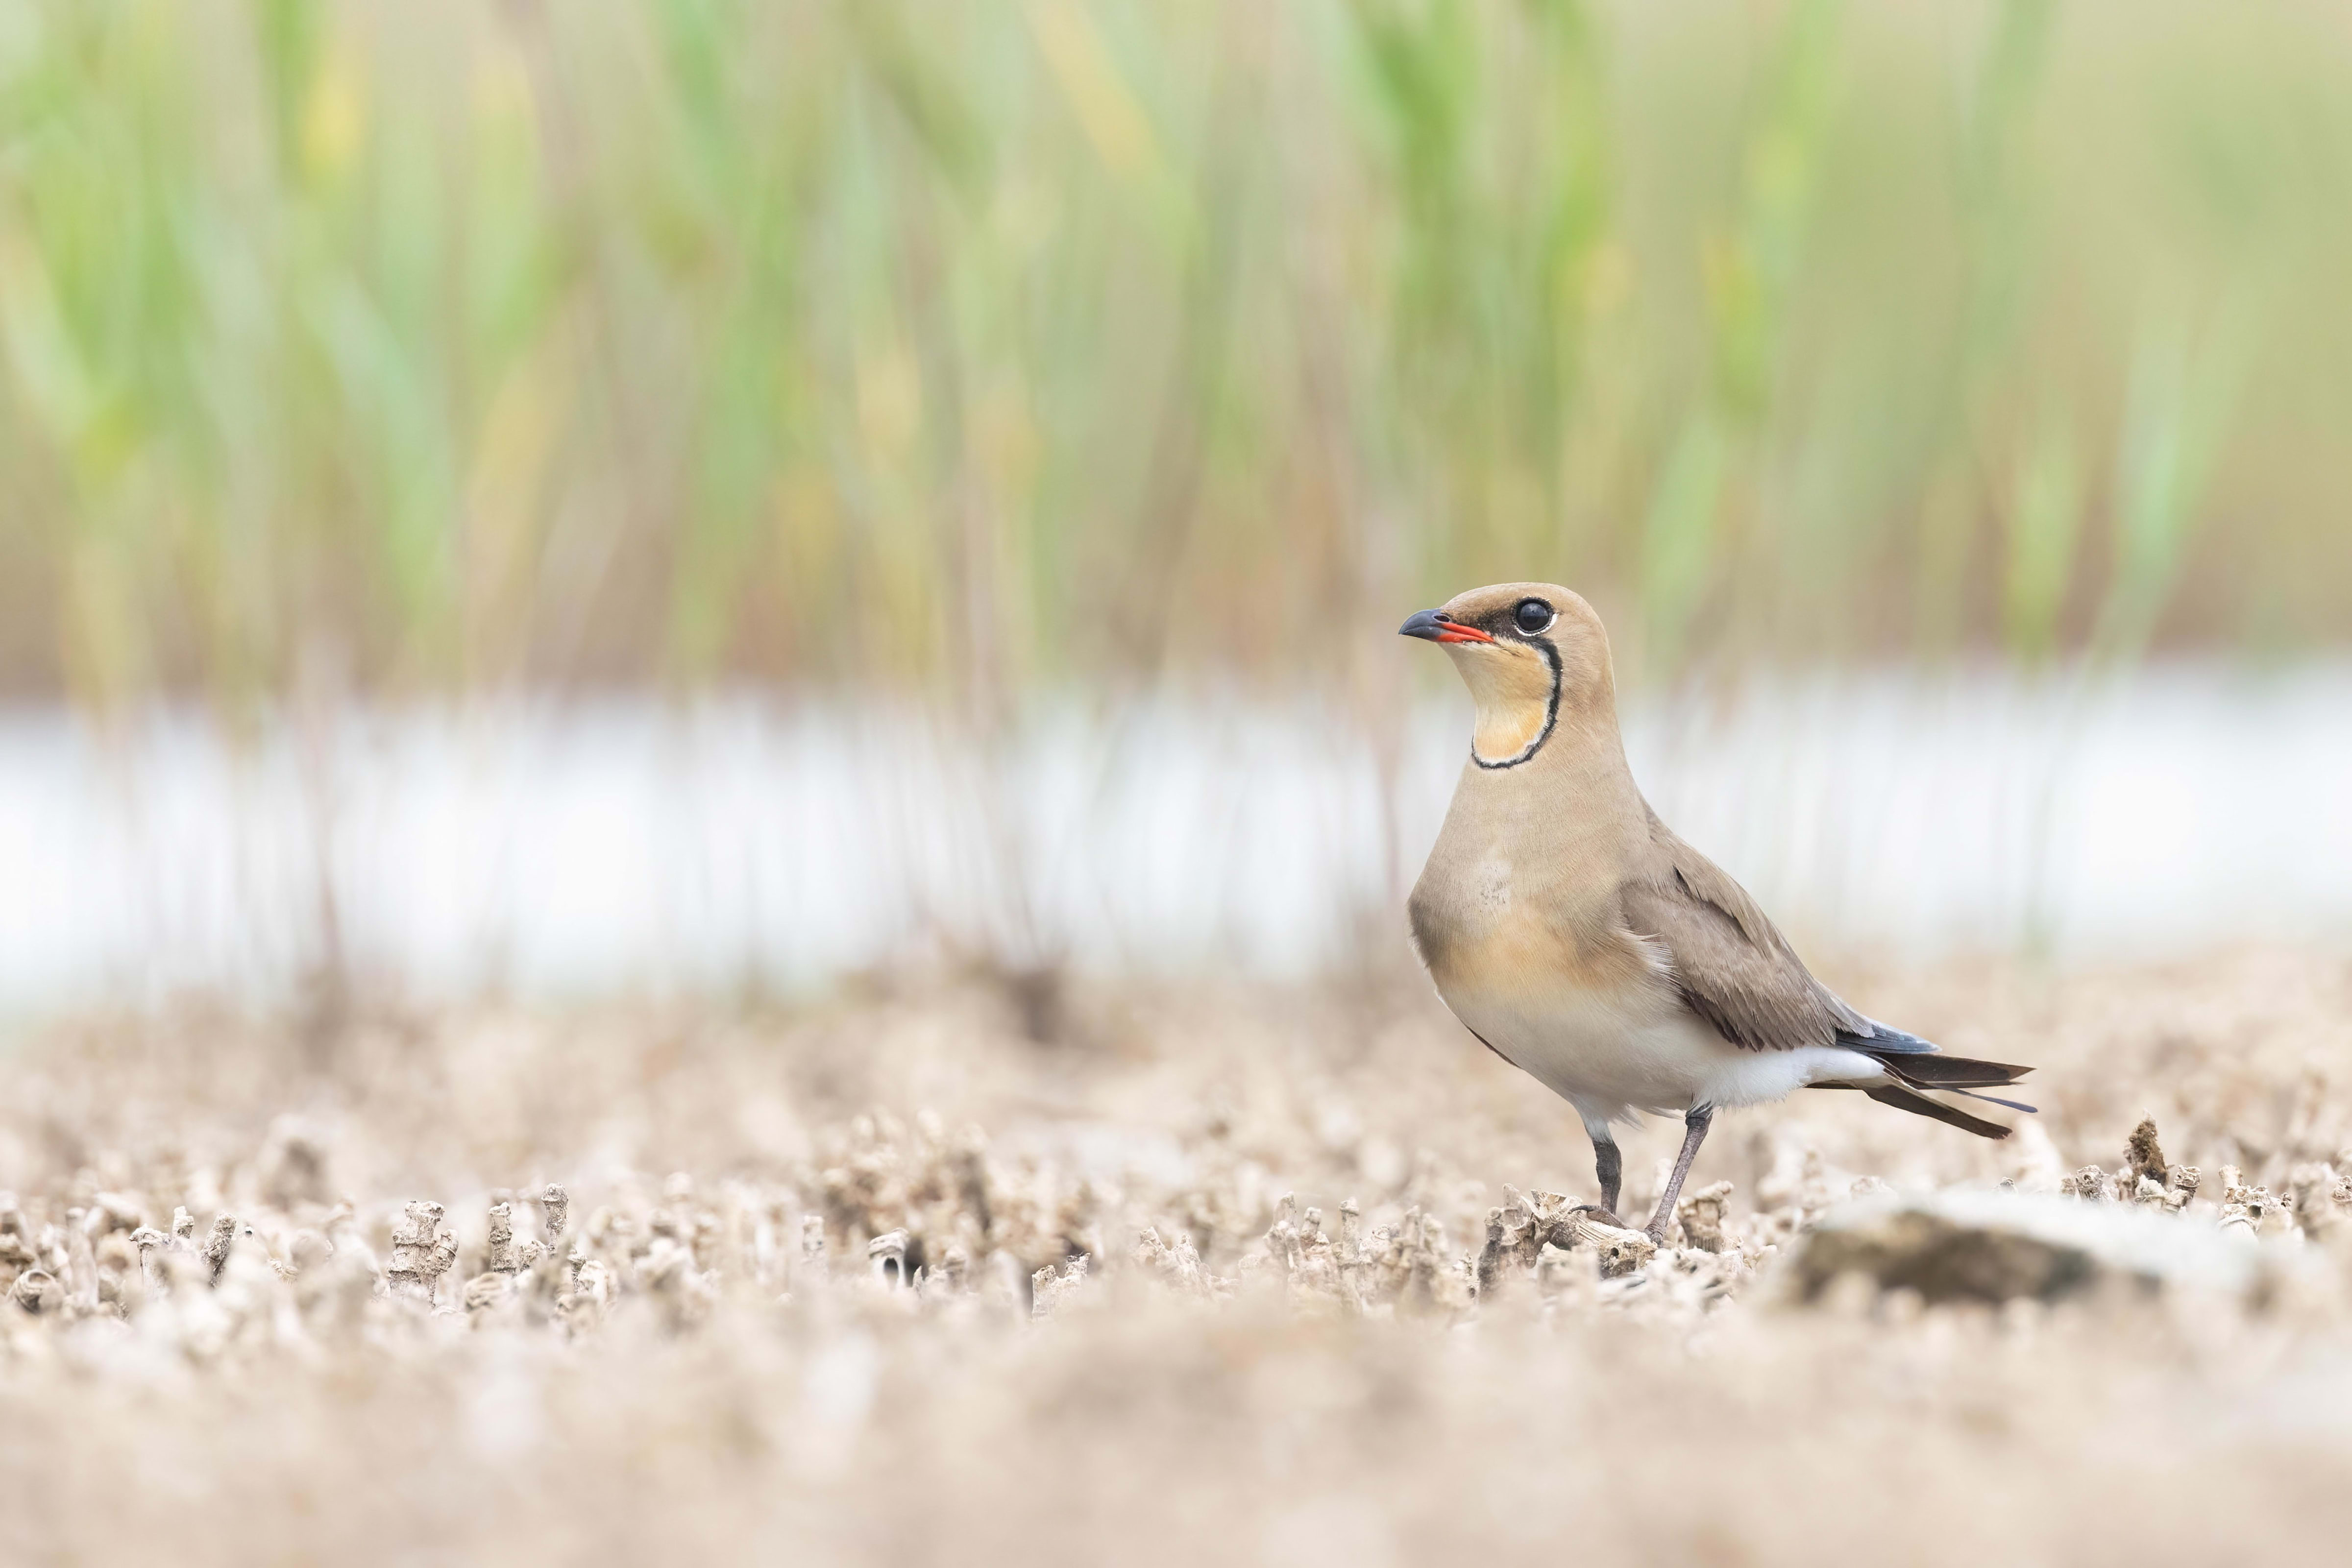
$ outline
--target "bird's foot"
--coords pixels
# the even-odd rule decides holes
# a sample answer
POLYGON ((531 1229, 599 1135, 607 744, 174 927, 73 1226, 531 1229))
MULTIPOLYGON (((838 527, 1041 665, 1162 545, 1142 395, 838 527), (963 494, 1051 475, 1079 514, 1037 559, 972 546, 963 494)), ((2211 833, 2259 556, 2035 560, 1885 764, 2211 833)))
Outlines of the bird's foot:
POLYGON ((1620 1229, 1635 1229, 1611 1208, 1598 1204, 1578 1204, 1566 1212, 1587 1214, 1601 1222, 1620 1229))

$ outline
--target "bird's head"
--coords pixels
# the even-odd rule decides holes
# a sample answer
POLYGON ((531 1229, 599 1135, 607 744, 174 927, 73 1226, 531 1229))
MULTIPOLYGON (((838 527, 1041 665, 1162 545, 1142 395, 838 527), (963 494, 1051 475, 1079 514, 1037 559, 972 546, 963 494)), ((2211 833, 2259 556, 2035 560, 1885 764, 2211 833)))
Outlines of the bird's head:
POLYGON ((1597 708, 1613 713, 1613 674, 1606 633, 1598 616, 1580 596, 1558 585, 1522 581, 1475 589, 1406 620, 1400 633, 1436 643, 1445 649, 1467 685, 1477 708, 1472 756, 1483 768, 1508 768, 1539 753, 1563 715, 1588 715, 1597 708))

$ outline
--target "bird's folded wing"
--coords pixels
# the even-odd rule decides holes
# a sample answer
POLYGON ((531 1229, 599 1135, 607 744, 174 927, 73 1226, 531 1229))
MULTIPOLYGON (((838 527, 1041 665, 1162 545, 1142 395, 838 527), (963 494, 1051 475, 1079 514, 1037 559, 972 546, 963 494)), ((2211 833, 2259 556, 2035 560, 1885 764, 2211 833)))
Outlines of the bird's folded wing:
POLYGON ((1835 1043, 1841 1030, 1869 1037, 1873 1026, 1815 979, 1749 895, 1725 873, 1651 817, 1652 852, 1622 888, 1622 914, 1629 930, 1662 947, 1685 1003, 1731 1041, 1744 1048, 1763 1051, 1835 1043))

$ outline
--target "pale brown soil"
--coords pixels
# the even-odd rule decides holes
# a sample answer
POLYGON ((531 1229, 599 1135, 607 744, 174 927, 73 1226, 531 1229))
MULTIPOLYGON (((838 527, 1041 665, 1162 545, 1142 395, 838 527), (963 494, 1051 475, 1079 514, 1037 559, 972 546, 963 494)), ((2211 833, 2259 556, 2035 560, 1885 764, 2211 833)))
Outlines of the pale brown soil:
MULTIPOLYGON (((1416 987, 1073 988, 1049 1007, 977 979, 787 1009, 651 1009, 371 1016, 333 1040, 201 1011, 60 1024, 18 1045, 0 1112, 0 1503, 10 1560, 35 1562, 1255 1562, 2187 1563, 2331 1556, 2352 1528, 2352 1234, 2325 1197, 2352 1146, 2352 966, 2334 956, 2257 953, 2056 979, 2007 965, 1835 976, 1860 1006, 1970 1054, 2032 1063, 2039 1117, 1997 1145, 1842 1094, 1719 1118, 1692 1186, 1731 1181, 1722 1251, 1675 1247, 1611 1280, 1583 1247, 1476 1270, 1504 1188, 1591 1197, 1590 1152, 1569 1109, 1478 1048, 1416 987), (1796 1305, 1785 1265, 1816 1217, 1863 1189, 1998 1183, 2050 1190, 2087 1163, 2115 1168, 2143 1114, 2207 1185, 2177 1224, 2215 1226, 2221 1166, 2301 1206, 2259 1218, 2259 1247, 2297 1262, 2296 1288, 2252 1301, 2096 1292, 2053 1305, 1938 1306, 1857 1288, 1796 1305), (431 1301, 403 1300, 392 1228, 410 1199, 439 1201, 460 1243, 431 1301), (568 1190, 568 1223, 546 1258, 510 1275, 488 1270, 488 1206, 510 1197, 519 1243, 540 1236, 547 1182, 568 1190), (866 1243, 896 1228, 926 1274, 919 1292, 872 1279, 866 1243), (189 1245, 131 1239, 187 1209, 189 1245), (229 1214, 216 1282, 201 1249, 229 1214), (823 1259, 803 1253, 803 1216, 821 1216, 823 1259)), ((1678 1129, 1653 1126, 1628 1141, 1629 1214, 1649 1197, 1678 1129)))

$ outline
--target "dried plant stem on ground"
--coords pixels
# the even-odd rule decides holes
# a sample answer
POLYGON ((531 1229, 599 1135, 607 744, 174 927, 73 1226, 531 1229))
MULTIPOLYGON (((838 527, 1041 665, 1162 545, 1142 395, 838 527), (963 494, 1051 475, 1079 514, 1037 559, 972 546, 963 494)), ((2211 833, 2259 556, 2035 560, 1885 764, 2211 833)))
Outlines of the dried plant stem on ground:
POLYGON ((1935 974, 1859 997, 1964 1049, 2039 1053, 2046 1115, 2006 1146, 1931 1138, 1825 1095, 1727 1124, 1661 1247, 1591 1208, 1573 1116, 1463 1039, 1425 999, 1296 993, 1075 998, 1069 1042, 1041 1048, 988 992, 956 988, 776 1020, 613 1012, 564 1019, 475 1015, 390 1023, 352 1041, 344 1082, 290 1074, 272 1030, 218 1019, 80 1023, 20 1053, 0 1135, 0 1501, 29 1561, 100 1557, 167 1538, 177 1560, 757 1559, 789 1542, 797 1561, 1557 1561, 1563 1552, 1630 1562, 2202 1560, 2229 1552, 2315 1554, 2352 1525, 2337 1479, 2352 1452, 2352 972, 2334 960, 2254 955, 2180 969, 2043 983, 2004 971, 1935 974), (1855 1484, 1856 1466, 1900 1461, 1902 1485, 1855 1484), (189 1533, 195 1512, 237 1528, 189 1533))

